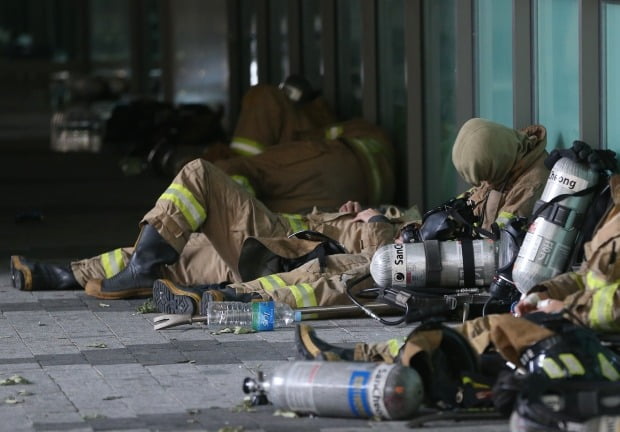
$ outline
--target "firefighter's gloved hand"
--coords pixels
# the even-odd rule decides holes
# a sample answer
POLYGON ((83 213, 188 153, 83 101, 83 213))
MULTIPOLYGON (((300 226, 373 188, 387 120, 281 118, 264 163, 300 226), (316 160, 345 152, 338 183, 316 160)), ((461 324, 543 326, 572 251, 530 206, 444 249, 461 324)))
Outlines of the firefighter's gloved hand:
POLYGON ((604 170, 616 171, 617 167, 617 163, 614 152, 610 150, 593 150, 587 143, 577 140, 573 142, 572 148, 566 149, 554 149, 546 159, 545 164, 548 169, 552 169, 553 165, 562 157, 566 157, 575 162, 584 164, 588 166, 593 170, 598 171, 606 171, 604 170))
POLYGON ((588 155, 588 163, 591 168, 596 171, 607 171, 616 172, 618 167, 617 165, 616 154, 613 150, 596 150, 588 155))

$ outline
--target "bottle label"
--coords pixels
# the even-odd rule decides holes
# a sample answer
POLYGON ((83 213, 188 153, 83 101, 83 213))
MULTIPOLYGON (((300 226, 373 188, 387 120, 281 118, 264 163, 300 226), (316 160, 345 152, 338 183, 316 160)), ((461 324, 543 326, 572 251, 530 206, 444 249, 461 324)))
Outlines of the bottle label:
POLYGON ((252 328, 257 331, 270 331, 274 329, 275 317, 275 303, 271 301, 267 302, 252 302, 252 328))

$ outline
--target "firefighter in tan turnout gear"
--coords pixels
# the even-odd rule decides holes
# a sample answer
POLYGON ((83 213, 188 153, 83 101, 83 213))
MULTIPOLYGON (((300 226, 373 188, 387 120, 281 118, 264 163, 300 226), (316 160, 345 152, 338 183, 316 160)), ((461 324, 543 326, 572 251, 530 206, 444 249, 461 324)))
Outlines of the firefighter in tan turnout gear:
POLYGON ((203 158, 212 162, 264 203, 273 212, 306 212, 315 207, 326 210, 336 210, 345 200, 356 200, 370 207, 392 202, 394 190, 394 155, 390 139, 381 128, 361 118, 339 122, 325 100, 303 77, 292 75, 279 86, 261 84, 251 87, 243 98, 241 110, 230 145, 204 154, 203 158))
MULTIPOLYGON (((180 310, 186 306, 194 311, 203 297, 223 299, 274 298, 295 307, 334 304, 350 301, 344 295, 345 285, 359 283, 356 288, 366 287, 372 282, 368 275, 372 255, 379 246, 392 243, 399 237, 402 227, 419 218, 419 214, 402 212, 390 206, 384 214, 372 208, 364 209, 358 203, 348 202, 337 213, 314 211, 307 214, 276 214, 209 162, 197 160, 186 165, 142 221, 142 233, 134 249, 117 250, 94 258, 71 263, 71 269, 31 262, 22 257, 12 256, 12 274, 16 287, 22 289, 60 289, 85 285, 88 294, 101 298, 124 298, 149 295, 152 291, 161 311, 180 310), (332 239, 337 245, 318 237, 287 238, 290 234, 305 230, 317 231, 332 239)), ((475 213, 528 212, 541 191, 548 174, 543 164, 545 141, 544 127, 533 128, 537 133, 526 134, 482 119, 472 119, 464 125, 457 138, 455 148, 471 146, 472 150, 453 160, 457 168, 474 162, 467 155, 484 154, 483 148, 504 158, 504 174, 494 178, 492 184, 500 191, 500 199, 475 206, 475 213), (532 174, 521 176, 526 182, 512 179, 512 172, 532 174), (516 212, 514 202, 522 203, 516 212), (512 148, 512 152, 505 152, 507 146, 512 148), (521 164, 528 159, 529 167, 521 164)), ((482 188, 491 188, 484 178, 478 177, 479 185, 471 191, 473 197, 482 188)))
MULTIPOLYGON (((436 322, 423 323, 412 330, 406 338, 376 343, 358 343, 352 348, 330 344, 319 338, 311 326, 302 323, 296 329, 297 353, 306 360, 380 362, 397 363, 414 368, 421 374, 426 394, 426 402, 440 409, 489 407, 489 403, 506 416, 512 413, 511 422, 526 422, 548 426, 545 421, 578 418, 583 421, 603 412, 617 414, 617 404, 606 407, 603 399, 596 399, 596 388, 617 395, 620 378, 620 356, 617 346, 602 343, 600 338, 620 330, 620 199, 620 174, 610 178, 612 204, 600 221, 592 239, 585 244, 585 259, 580 269, 559 275, 534 287, 516 307, 514 313, 493 314, 473 319, 453 327, 436 322), (553 396, 560 388, 563 393, 581 392, 590 402, 586 409, 581 406, 566 406, 554 409, 555 417, 545 417, 550 411, 535 408, 539 400, 532 397, 547 388, 553 396), (513 372, 513 368, 520 368, 518 373, 513 372)), ((544 428, 531 430, 565 430, 544 428)))

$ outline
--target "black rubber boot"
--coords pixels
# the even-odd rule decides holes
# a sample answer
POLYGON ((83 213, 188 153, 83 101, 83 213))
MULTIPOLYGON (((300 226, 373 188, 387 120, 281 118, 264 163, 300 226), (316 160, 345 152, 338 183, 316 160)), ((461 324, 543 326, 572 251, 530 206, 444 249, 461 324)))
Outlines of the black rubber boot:
POLYGON ((354 361, 354 349, 335 346, 328 343, 322 340, 317 337, 314 329, 310 326, 306 324, 297 324, 295 331, 295 343, 300 359, 311 360, 336 361, 354 361))
POLYGON ((61 266, 30 261, 23 257, 24 256, 11 256, 10 265, 10 273, 13 285, 17 289, 25 291, 46 290, 73 290, 82 288, 75 278, 73 273, 69 266, 61 266))
POLYGON ((226 283, 189 286, 183 286, 166 279, 157 279, 153 285, 152 293, 155 306, 160 312, 170 314, 189 314, 194 315, 199 312, 203 294, 208 291, 213 291, 214 301, 224 299, 219 290, 224 287, 226 283), (218 299, 214 298, 216 295, 218 299))
POLYGON ((106 299, 121 299, 151 296, 154 282, 162 276, 162 266, 174 263, 179 259, 179 253, 162 238, 155 228, 148 224, 143 226, 141 233, 127 267, 113 277, 99 281, 89 281, 86 286, 86 293, 97 298, 106 299))

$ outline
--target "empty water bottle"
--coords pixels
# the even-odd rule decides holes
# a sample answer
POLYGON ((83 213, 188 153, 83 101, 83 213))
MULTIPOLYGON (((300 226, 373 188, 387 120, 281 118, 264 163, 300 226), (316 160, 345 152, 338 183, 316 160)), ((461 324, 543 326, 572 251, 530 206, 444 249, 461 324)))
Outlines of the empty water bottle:
POLYGON ((235 326, 251 328, 257 331, 269 331, 275 328, 290 326, 295 322, 301 321, 301 312, 293 309, 287 304, 270 301, 266 302, 252 302, 248 303, 240 302, 222 302, 214 301, 208 303, 207 307, 205 324, 210 328, 214 329, 235 326))

